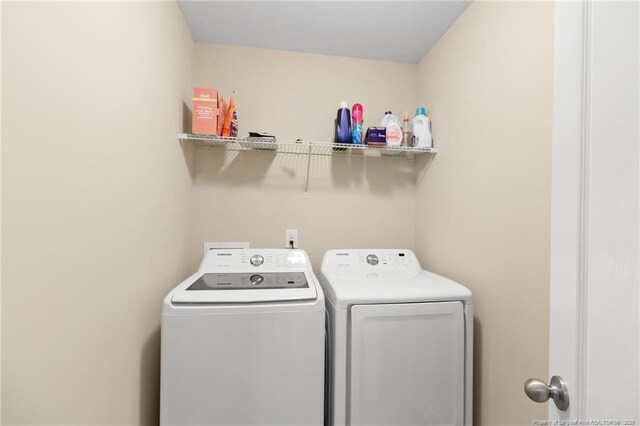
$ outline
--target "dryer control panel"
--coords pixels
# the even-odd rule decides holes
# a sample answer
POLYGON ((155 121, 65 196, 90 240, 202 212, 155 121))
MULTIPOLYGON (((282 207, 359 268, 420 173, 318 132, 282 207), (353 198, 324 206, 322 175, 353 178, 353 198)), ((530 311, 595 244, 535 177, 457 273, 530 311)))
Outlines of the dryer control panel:
POLYGON ((420 265, 415 255, 411 250, 401 249, 351 249, 347 250, 329 250, 324 256, 322 270, 347 271, 351 272, 362 271, 371 271, 378 270, 382 271, 393 270, 416 271, 421 269, 420 265))

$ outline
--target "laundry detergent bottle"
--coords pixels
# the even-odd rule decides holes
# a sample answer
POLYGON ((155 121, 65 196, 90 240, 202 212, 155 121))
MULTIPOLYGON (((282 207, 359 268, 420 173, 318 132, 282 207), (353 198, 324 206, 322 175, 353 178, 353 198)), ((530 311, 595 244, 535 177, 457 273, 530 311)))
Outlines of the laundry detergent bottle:
POLYGON ((432 138, 429 117, 428 119, 427 113, 424 107, 421 107, 416 109, 416 116, 412 119, 413 129, 413 147, 418 148, 432 148, 432 138))
POLYGON ((337 116, 335 122, 335 138, 334 142, 341 144, 350 144, 352 140, 351 115, 346 101, 342 101, 339 108, 337 112, 337 116))

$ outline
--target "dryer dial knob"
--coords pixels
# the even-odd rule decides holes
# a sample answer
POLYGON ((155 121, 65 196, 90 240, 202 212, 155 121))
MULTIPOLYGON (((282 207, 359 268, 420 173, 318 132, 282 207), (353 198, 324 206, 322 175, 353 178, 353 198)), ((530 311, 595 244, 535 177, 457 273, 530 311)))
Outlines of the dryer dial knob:
POLYGON ((367 263, 371 265, 377 265, 379 261, 377 256, 372 254, 371 254, 366 257, 366 259, 367 263))
POLYGON ((264 263, 264 259, 263 256, 259 255, 253 255, 250 259, 250 263, 254 266, 259 266, 263 264, 264 263))

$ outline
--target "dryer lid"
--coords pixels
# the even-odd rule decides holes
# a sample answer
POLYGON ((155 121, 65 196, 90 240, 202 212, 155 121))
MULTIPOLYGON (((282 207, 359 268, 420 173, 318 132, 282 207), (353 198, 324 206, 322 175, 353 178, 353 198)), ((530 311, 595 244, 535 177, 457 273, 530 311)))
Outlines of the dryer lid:
POLYGON ((329 250, 325 256, 320 280, 326 296, 336 308, 345 309, 352 305, 362 304, 452 301, 458 300, 471 304, 471 292, 460 284, 439 275, 422 270, 413 252, 409 250, 390 250, 386 249, 370 250, 329 250))
POLYGON ((181 291, 175 293, 172 298, 172 303, 249 303, 306 300, 315 300, 317 296, 315 287, 304 272, 243 272, 241 273, 205 273, 198 276, 181 291))
POLYGON ((470 291, 461 285, 446 278, 430 272, 421 270, 417 274, 401 277, 397 275, 373 272, 362 274, 348 274, 322 273, 320 280, 326 296, 336 308, 345 309, 352 305, 365 304, 392 303, 407 303, 453 301, 461 301, 470 304, 472 296, 470 291))

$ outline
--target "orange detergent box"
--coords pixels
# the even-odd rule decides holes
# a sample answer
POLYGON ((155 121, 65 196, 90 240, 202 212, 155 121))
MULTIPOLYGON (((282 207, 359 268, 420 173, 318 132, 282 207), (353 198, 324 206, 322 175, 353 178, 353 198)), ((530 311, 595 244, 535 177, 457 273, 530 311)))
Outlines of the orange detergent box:
POLYGON ((217 135, 218 103, 217 90, 210 88, 193 88, 192 121, 192 131, 194 134, 209 135, 217 135))

